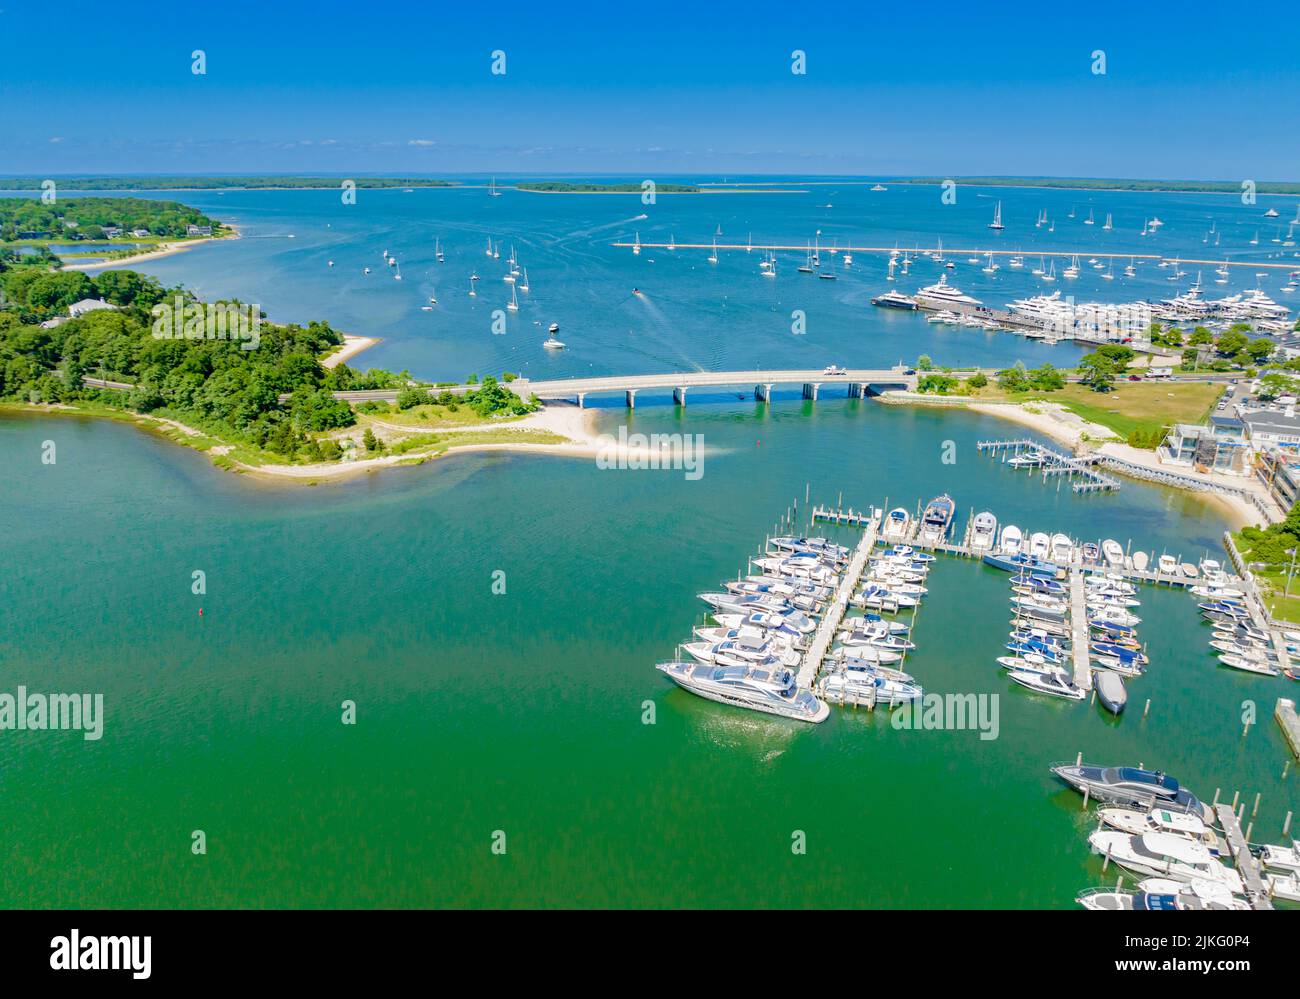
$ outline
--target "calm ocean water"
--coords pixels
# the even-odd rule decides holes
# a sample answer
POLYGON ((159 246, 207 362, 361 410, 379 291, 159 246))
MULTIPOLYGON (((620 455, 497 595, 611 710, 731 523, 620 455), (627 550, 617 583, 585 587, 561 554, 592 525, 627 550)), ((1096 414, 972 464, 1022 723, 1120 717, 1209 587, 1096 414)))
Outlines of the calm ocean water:
MULTIPOLYGON (((941 491, 952 492, 963 524, 973 507, 1025 527, 1128 540, 1193 559, 1217 548, 1221 521, 1204 503, 1127 481, 1118 496, 1077 497, 976 454, 975 441, 1015 431, 992 418, 862 401, 784 399, 769 409, 725 395, 601 415, 603 430, 700 433, 710 449, 700 481, 678 472, 602 471, 588 461, 536 456, 463 456, 321 488, 261 486, 213 469, 205 458, 119 424, 68 418, 0 419, 0 689, 98 690, 106 695, 106 735, 97 743, 73 733, 0 734, 6 835, 0 840, 0 905, 191 906, 1069 906, 1078 889, 1102 882, 1079 798, 1051 778, 1047 766, 1082 751, 1087 759, 1162 766, 1209 798, 1216 788, 1262 796, 1254 838, 1278 840, 1283 814, 1298 805, 1286 749, 1269 715, 1288 684, 1217 668, 1191 597, 1143 592, 1142 632, 1154 664, 1133 686, 1129 715, 1047 700, 1014 688, 995 666, 1009 620, 1007 576, 972 562, 941 559, 916 624, 913 671, 929 691, 1000 694, 1000 734, 895 731, 885 714, 836 710, 813 728, 715 706, 674 689, 652 666, 687 638, 703 607, 695 595, 741 569, 770 528, 794 501, 914 504, 941 491), (1261 723, 1242 736, 1242 708, 1255 702, 1261 723), (340 724, 341 702, 357 703, 357 725, 340 724), (59 462, 39 461, 43 440, 56 440, 59 462), (207 595, 191 594, 191 572, 207 573, 207 595), (202 829, 208 854, 192 856, 189 835, 202 829), (807 835, 807 854, 791 853, 792 834, 807 835)), ((764 289, 755 258, 726 254, 715 272, 698 253, 634 260, 603 245, 635 230, 633 199, 508 195, 488 205, 471 192, 363 192, 350 211, 325 192, 234 192, 185 196, 221 216, 236 219, 247 237, 150 264, 159 276, 262 303, 276 320, 322 318, 385 339, 372 361, 437 378, 506 368, 553 373, 936 359, 1028 362, 1071 355, 1010 337, 939 331, 910 316, 881 316, 864 303, 884 287, 879 259, 830 283, 788 277, 764 289), (538 301, 494 338, 479 311, 509 292, 480 247, 489 233, 519 247, 538 301), (444 273, 479 272, 486 287, 476 301, 437 277, 438 312, 418 311, 423 284, 444 273), (533 322, 560 321, 571 348, 546 358, 533 322), (381 274, 380 251, 398 253, 406 281, 381 274), (783 314, 804 307, 809 334, 793 338, 783 314), (648 291, 646 303, 614 300, 635 284, 648 291), (449 250, 441 269, 431 260, 434 234, 449 250)), ((778 195, 659 200, 641 239, 754 229, 755 239, 922 223, 904 207, 882 206, 834 229, 821 191, 796 203, 778 195)), ((1226 199, 1094 195, 1131 233, 1158 210, 1170 238, 1226 199)), ((1029 191, 1002 193, 1007 224, 1055 204, 1059 237, 1072 195, 1029 191)), ((958 200, 972 239, 991 216, 991 200, 958 200)), ((981 295, 985 275, 962 266, 954 281, 981 295)), ((834 193, 832 216, 866 191, 834 193)))

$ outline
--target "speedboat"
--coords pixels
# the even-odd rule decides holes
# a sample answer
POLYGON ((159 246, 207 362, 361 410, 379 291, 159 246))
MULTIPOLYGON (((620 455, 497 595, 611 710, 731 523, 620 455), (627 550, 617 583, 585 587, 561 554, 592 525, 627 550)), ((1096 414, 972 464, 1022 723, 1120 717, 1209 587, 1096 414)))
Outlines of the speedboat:
POLYGON ((1209 599, 1220 600, 1218 599, 1239 600, 1245 597, 1245 591, 1234 587, 1213 583, 1191 587, 1190 591, 1193 595, 1209 599))
POLYGON ((869 625, 886 629, 889 634, 907 635, 910 631, 910 626, 905 623, 893 620, 888 620, 877 614, 867 613, 858 618, 846 618, 844 623, 860 628, 864 628, 869 625))
POLYGON ((1041 560, 1046 561, 1051 552, 1051 539, 1048 534, 1041 532, 1036 532, 1030 536, 1029 553, 1032 557, 1041 560))
POLYGON ((941 543, 946 537, 955 512, 955 503, 949 495, 943 494, 931 500, 925 508, 921 519, 920 536, 922 540, 932 543, 941 543))
POLYGON ((868 672, 904 683, 915 683, 915 677, 900 670, 892 669, 877 662, 854 656, 835 657, 835 662, 848 671, 868 672))
POLYGON ((923 694, 922 688, 918 685, 895 680, 868 670, 845 670, 828 674, 822 681, 822 691, 824 696, 858 700, 873 699, 878 704, 882 702, 892 706, 920 699, 923 694))
POLYGON ((1105 607, 1135 608, 1141 606, 1141 601, 1128 596, 1111 593, 1093 591, 1086 594, 1085 603, 1089 609, 1099 609, 1105 607))
POLYGON ((1055 564, 1041 560, 1023 552, 1017 552, 1013 554, 997 553, 990 552, 984 555, 982 560, 989 565, 1002 570, 1031 575, 1055 577, 1059 570, 1055 564))
POLYGON ((1063 621, 1069 613, 1069 605, 1064 601, 1059 601, 1044 597, 1015 596, 1011 602, 1019 614, 1035 618, 1040 618, 1052 621, 1063 621))
POLYGON ((1214 883, 1233 893, 1244 892, 1244 887, 1239 873, 1222 863, 1201 844, 1167 832, 1149 832, 1137 835, 1107 830, 1095 830, 1088 837, 1089 844, 1097 854, 1107 857, 1119 866, 1136 873, 1185 882, 1204 881, 1214 883))
POLYGON ((1119 543, 1111 539, 1107 539, 1101 543, 1102 552, 1107 563, 1114 568, 1122 568, 1124 563, 1124 552, 1119 543))
POLYGON ((1161 574, 1168 575, 1176 575, 1178 571, 1178 563, 1175 557, 1168 555, 1163 555, 1158 558, 1157 565, 1158 570, 1161 574))
POLYGON ((888 548, 881 552, 881 557, 890 558, 906 559, 917 564, 927 564, 935 561, 935 556, 925 552, 919 552, 907 545, 896 544, 892 547, 888 548))
POLYGON ((869 665, 881 666, 900 662, 903 657, 901 653, 866 645, 857 645, 849 647, 840 646, 831 650, 831 658, 847 662, 851 661, 869 665))
POLYGON ((1101 554, 1098 545, 1091 542, 1083 543, 1081 551, 1083 560, 1086 564, 1094 564, 1098 562, 1101 554))
POLYGON ((1073 558, 1074 545, 1069 537, 1060 533, 1052 535, 1051 550, 1051 559, 1058 564, 1071 562, 1073 558))
POLYGON ((829 707, 809 690, 798 688, 794 674, 784 669, 771 670, 753 667, 723 666, 694 662, 674 661, 657 664, 657 668, 681 687, 699 696, 718 702, 811 723, 820 723, 829 716, 829 707))
MULTIPOLYGON (((796 623, 791 623, 789 618, 779 615, 759 612, 747 615, 741 614, 714 614, 715 619, 723 628, 738 629, 746 626, 770 632, 795 644, 802 644, 806 632, 796 623)), ((805 617, 804 621, 810 624, 805 617)))
POLYGON ((800 553, 808 553, 828 556, 837 560, 847 559, 850 555, 849 549, 843 546, 832 543, 823 538, 810 538, 787 536, 782 536, 770 539, 769 545, 779 550, 800 553))
POLYGON ((1040 451, 1032 449, 1014 455, 1006 460, 1006 464, 1017 469, 1039 467, 1045 463, 1045 457, 1040 451))
POLYGON ((1011 671, 1030 673, 1046 674, 1050 673, 1064 675, 1065 671, 1059 663, 1051 660, 1042 654, 1030 652, 1022 655, 1005 656, 997 657, 996 661, 1002 667, 1011 671))
POLYGON ((1110 606, 1089 609, 1088 616, 1090 623, 1103 625, 1118 624, 1132 628, 1141 623, 1141 619, 1125 608, 1110 606))
POLYGON ((858 646, 866 646, 893 651, 910 651, 916 648, 915 644, 901 635, 891 634, 885 629, 881 628, 875 629, 870 628, 866 630, 841 632, 838 637, 842 645, 847 648, 858 646))
POLYGON ((1260 848, 1259 858, 1266 866, 1294 872, 1300 872, 1300 840, 1295 840, 1290 847, 1267 844, 1260 848))
POLYGON ((1089 645, 1089 650, 1103 656, 1113 657, 1125 661, 1129 661, 1144 665, 1148 664, 1148 657, 1142 652, 1125 645, 1103 641, 1091 641, 1089 645))
POLYGON ((771 573, 781 577, 787 577, 806 580, 817 585, 835 585, 838 581, 838 574, 823 564, 802 562, 797 560, 768 557, 755 560, 754 564, 766 573, 771 573))
POLYGON ((854 597, 852 601, 854 605, 880 609, 912 608, 918 605, 919 601, 917 597, 896 592, 886 587, 873 584, 867 586, 854 597))
POLYGON ((1092 799, 1124 805, 1136 805, 1148 809, 1156 806, 1199 816, 1204 819, 1207 814, 1205 807, 1195 795, 1179 785, 1177 780, 1161 771, 1129 767, 1102 766, 1070 763, 1052 765, 1051 770, 1059 778, 1080 792, 1087 791, 1092 799))
MULTIPOLYGON (((783 602, 793 609, 809 612, 817 611, 821 602, 819 598, 806 594, 793 592, 791 588, 776 589, 781 584, 775 583, 768 584, 745 581, 731 581, 723 584, 729 596, 740 598, 749 597, 765 598, 770 600, 783 602)), ((716 605, 721 606, 733 606, 729 601, 716 605)), ((716 598, 722 598, 724 594, 710 594, 716 598)))
POLYGON ((1281 670, 1260 659, 1237 654, 1220 654, 1217 659, 1223 664, 1238 670, 1266 676, 1280 676, 1281 670))
POLYGON ((1265 878, 1269 895, 1275 898, 1279 898, 1291 901, 1300 902, 1300 875, 1286 875, 1266 873, 1265 878))
MULTIPOLYGON (((1039 642, 1019 640, 1014 638, 1005 644, 1005 649, 1019 656, 1036 656, 1051 664, 1060 664, 1064 650, 1058 647, 1039 642)), ((1020 668, 1013 665, 1007 668, 1020 668)))
POLYGON ((1034 691, 1077 701, 1084 700, 1087 696, 1086 692, 1077 686, 1063 673, 1036 673, 1017 670, 1013 670, 1008 675, 1011 680, 1034 691))
POLYGON ((743 613, 764 612, 772 614, 789 614, 798 610, 793 603, 782 597, 764 594, 739 594, 727 592, 710 592, 698 594, 700 598, 714 609, 729 613, 743 613))
POLYGON ((1215 856, 1225 856, 1224 845, 1216 834, 1199 816, 1157 807, 1147 810, 1140 810, 1116 807, 1098 809, 1098 817, 1102 824, 1130 835, 1140 835, 1150 832, 1166 833, 1199 843, 1215 856))
POLYGON ((787 646, 781 646, 771 641, 764 642, 749 638, 738 638, 728 641, 713 643, 705 641, 686 643, 681 647, 697 661, 722 665, 749 665, 771 667, 796 667, 802 659, 799 653, 787 646))
POLYGON ((1064 599, 1068 592, 1067 588, 1060 582, 1050 577, 1021 574, 1012 578, 1012 589, 1018 593, 1037 594, 1064 599))
POLYGON ((1147 911, 1186 910, 1207 911, 1250 910, 1249 902, 1237 898, 1228 890, 1216 882, 1194 881, 1189 884, 1171 880, 1153 878, 1142 881, 1137 892, 1127 892, 1111 888, 1086 889, 1075 900, 1086 909, 1104 911, 1147 911))
POLYGON ((827 597, 829 592, 824 588, 810 584, 800 584, 764 577, 724 582, 724 588, 733 594, 748 595, 766 594, 797 604, 801 600, 808 601, 814 606, 827 597))
POLYGON ((905 508, 896 508, 889 512, 882 527, 881 535, 885 540, 896 539, 903 539, 907 537, 911 521, 911 516, 905 508))
POLYGON ((973 522, 970 543, 971 551, 983 551, 992 549, 996 541, 998 523, 996 518, 990 511, 983 511, 976 515, 973 522))
POLYGON ((1000 541, 1000 553, 1007 555, 1014 555, 1020 552, 1023 544, 1023 535, 1020 529, 1014 525, 1006 525, 1003 529, 1000 541))

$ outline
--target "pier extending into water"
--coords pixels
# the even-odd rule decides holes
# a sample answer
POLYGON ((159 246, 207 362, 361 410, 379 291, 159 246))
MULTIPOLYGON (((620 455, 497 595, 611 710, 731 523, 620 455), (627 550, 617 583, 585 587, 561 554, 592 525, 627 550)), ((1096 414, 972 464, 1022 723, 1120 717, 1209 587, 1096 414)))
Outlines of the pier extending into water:
POLYGON ((870 520, 852 558, 805 654, 797 676, 798 686, 811 689, 852 597, 876 543, 879 520, 870 520))
POLYGON ((1227 803, 1216 803, 1212 809, 1225 834, 1225 839, 1246 889, 1248 901, 1254 910, 1272 910, 1273 906, 1262 878, 1259 863, 1251 852, 1233 806, 1227 803))
POLYGON ((977 451, 995 454, 1010 451, 1014 457, 1031 450, 1042 456, 1043 460, 1040 466, 1043 479, 1058 475, 1064 475, 1081 480, 1070 483, 1074 492, 1117 491, 1120 487, 1119 481, 1095 470, 1093 466, 1101 460, 1101 456, 1094 455, 1074 456, 1062 453, 1031 439, 1020 438, 1016 439, 977 442, 977 451))
POLYGON ((1073 684, 1082 690, 1091 690, 1093 683, 1089 649, 1089 630, 1083 574, 1080 569, 1074 567, 1069 573, 1071 645, 1073 668, 1073 684))

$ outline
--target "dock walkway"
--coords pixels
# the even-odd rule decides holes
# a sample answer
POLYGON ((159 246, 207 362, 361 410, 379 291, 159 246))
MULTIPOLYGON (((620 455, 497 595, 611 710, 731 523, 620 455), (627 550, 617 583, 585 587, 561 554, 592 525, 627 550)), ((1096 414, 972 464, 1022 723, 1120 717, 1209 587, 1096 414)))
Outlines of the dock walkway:
POLYGON ((1090 690, 1093 684, 1090 664, 1085 590, 1082 571, 1076 568, 1069 571, 1071 633, 1072 637, 1073 683, 1082 690, 1090 690))
POLYGON ((1300 759, 1300 721, 1297 717, 1296 704, 1294 700, 1286 698, 1279 698, 1275 707, 1275 719, 1281 728, 1293 754, 1300 759))
POLYGON ((821 622, 805 655, 797 676, 798 687, 811 689, 831 643, 847 609, 850 600, 866 566, 869 557, 875 545, 879 521, 868 521, 866 528, 831 603, 826 609, 821 622))
POLYGON ((1259 864, 1249 849, 1236 814, 1231 805, 1227 803, 1218 803, 1214 808, 1215 814, 1223 830, 1237 870, 1245 886, 1250 904, 1255 910, 1271 910, 1273 906, 1268 895, 1268 891, 1261 877, 1259 864))

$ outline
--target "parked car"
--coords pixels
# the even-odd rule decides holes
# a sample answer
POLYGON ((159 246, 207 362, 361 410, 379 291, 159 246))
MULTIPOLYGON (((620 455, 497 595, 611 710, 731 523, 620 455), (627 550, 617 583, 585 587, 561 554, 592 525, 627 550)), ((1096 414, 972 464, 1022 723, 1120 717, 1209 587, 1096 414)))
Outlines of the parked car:
POLYGON ((830 365, 824 369, 823 374, 830 376, 847 374, 847 370, 841 367, 834 365, 830 365))

